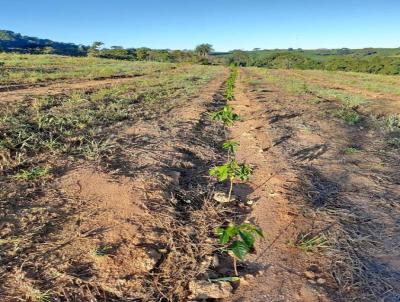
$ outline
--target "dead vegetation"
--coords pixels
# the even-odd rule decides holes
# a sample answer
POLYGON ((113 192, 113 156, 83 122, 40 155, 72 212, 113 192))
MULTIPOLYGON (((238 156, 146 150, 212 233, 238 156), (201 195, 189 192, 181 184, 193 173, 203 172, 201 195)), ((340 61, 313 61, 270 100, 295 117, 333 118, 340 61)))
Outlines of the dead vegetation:
MULTIPOLYGON (((337 120, 328 119, 326 114, 341 105, 331 99, 320 102, 309 102, 314 96, 306 92, 300 96, 283 93, 272 86, 267 86, 271 92, 266 103, 268 107, 267 115, 278 122, 272 124, 271 133, 276 139, 275 145, 287 158, 298 175, 298 182, 288 186, 289 192, 297 192, 296 201, 301 202, 307 201, 303 208, 314 221, 312 232, 324 235, 330 245, 323 253, 332 260, 328 268, 336 284, 332 290, 337 290, 334 300, 345 301, 398 301, 400 295, 399 268, 395 251, 399 245, 399 225, 396 217, 399 213, 398 201, 399 193, 397 186, 399 179, 398 168, 399 152, 387 145, 387 137, 399 130, 387 126, 393 118, 383 115, 378 118, 369 116, 359 103, 357 122, 350 116, 338 116, 347 122, 348 126, 337 120), (359 152, 346 152, 346 157, 340 156, 340 150, 355 143, 359 152), (276 118, 287 114, 291 113, 291 119, 276 118)), ((250 82, 254 95, 259 93, 271 79, 250 82)), ((278 81, 282 87, 284 79, 279 77, 278 81)))

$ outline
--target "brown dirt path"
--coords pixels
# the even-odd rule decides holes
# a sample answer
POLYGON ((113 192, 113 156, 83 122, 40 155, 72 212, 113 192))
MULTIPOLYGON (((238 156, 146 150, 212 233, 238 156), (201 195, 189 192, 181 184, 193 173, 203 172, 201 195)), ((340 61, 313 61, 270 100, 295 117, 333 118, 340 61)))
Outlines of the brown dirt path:
MULTIPOLYGON (((306 220, 298 206, 291 204, 286 195, 285 184, 295 181, 296 176, 289 168, 288 164, 283 160, 281 155, 272 148, 273 142, 268 134, 269 126, 266 120, 264 105, 249 97, 244 83, 243 70, 237 81, 235 92, 235 100, 230 103, 238 114, 242 117, 243 121, 234 126, 231 133, 232 138, 240 142, 240 146, 237 154, 238 160, 253 165, 255 168, 250 187, 239 185, 235 186, 234 193, 245 200, 253 200, 255 204, 251 215, 249 219, 262 228, 265 234, 265 239, 257 247, 257 254, 250 257, 249 260, 252 266, 258 267, 262 271, 248 287, 242 285, 230 301, 329 301, 321 287, 312 287, 303 273, 311 266, 320 267, 319 260, 311 257, 288 244, 289 241, 294 241, 298 233, 309 228, 310 222, 306 220)), ((319 276, 326 278, 322 272, 319 276)))

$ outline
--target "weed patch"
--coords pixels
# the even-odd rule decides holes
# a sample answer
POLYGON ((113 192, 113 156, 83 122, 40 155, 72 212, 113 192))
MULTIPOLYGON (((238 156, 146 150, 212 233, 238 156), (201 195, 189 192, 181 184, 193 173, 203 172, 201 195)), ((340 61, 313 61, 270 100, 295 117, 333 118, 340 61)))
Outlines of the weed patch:
POLYGON ((346 147, 343 151, 345 154, 350 155, 358 153, 362 152, 361 151, 359 148, 353 147, 346 147))
POLYGON ((340 118, 348 124, 351 125, 355 125, 362 121, 362 117, 357 111, 350 109, 344 107, 340 109, 335 112, 335 115, 340 118))
POLYGON ((306 252, 313 252, 318 250, 327 248, 328 246, 328 240, 325 235, 313 235, 309 233, 305 234, 299 234, 299 235, 294 245, 306 252))
POLYGON ((49 176, 49 169, 46 167, 36 167, 29 170, 21 170, 16 174, 14 176, 15 179, 18 180, 30 181, 49 176))

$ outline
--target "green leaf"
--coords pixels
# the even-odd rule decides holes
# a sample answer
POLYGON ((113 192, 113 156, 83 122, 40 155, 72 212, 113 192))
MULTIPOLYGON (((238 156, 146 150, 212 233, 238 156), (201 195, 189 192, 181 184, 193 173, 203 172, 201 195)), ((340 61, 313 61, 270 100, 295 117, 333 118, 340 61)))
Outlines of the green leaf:
POLYGON ((260 237, 264 238, 264 235, 262 229, 258 227, 254 227, 254 230, 260 237))
POLYGON ((245 256, 249 253, 250 249, 247 245, 247 244, 242 241, 236 240, 238 241, 234 241, 230 248, 230 249, 237 258, 241 260, 244 260, 245 256))
POLYGON ((249 233, 254 233, 260 236, 260 237, 264 237, 263 232, 260 228, 254 225, 247 223, 246 223, 238 226, 238 229, 242 231, 251 232, 249 233))
POLYGON ((253 247, 255 240, 254 236, 250 233, 245 231, 241 231, 239 230, 238 232, 240 236, 243 241, 249 248, 250 250, 253 247))
POLYGON ((250 166, 245 164, 239 164, 236 170, 235 176, 242 180, 243 181, 245 181, 249 179, 251 174, 252 174, 252 170, 250 166))
POLYGON ((220 244, 227 244, 230 240, 230 239, 238 234, 238 229, 234 226, 231 224, 229 224, 225 229, 221 229, 223 230, 219 237, 220 244))
POLYGON ((234 277, 225 277, 213 279, 208 279, 209 282, 233 282, 240 281, 240 277, 236 277, 232 276, 234 277))
POLYGON ((229 175, 229 167, 225 164, 226 165, 218 166, 217 166, 209 170, 209 175, 217 177, 219 181, 224 181, 228 179, 229 175))
POLYGON ((240 145, 239 142, 231 140, 229 140, 223 143, 223 148, 231 153, 235 153, 238 146, 240 145))

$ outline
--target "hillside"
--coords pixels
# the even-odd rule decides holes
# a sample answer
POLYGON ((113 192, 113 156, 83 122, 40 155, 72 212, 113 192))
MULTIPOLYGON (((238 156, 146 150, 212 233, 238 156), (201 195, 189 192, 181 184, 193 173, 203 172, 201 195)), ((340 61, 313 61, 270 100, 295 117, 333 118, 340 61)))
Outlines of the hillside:
POLYGON ((79 55, 85 55, 88 47, 81 45, 77 45, 73 43, 69 43, 57 42, 47 39, 43 39, 35 37, 27 36, 23 36, 20 34, 12 31, 6 30, 0 30, 0 51, 12 52, 31 53, 51 53, 63 55, 70 55, 74 56, 79 55))

